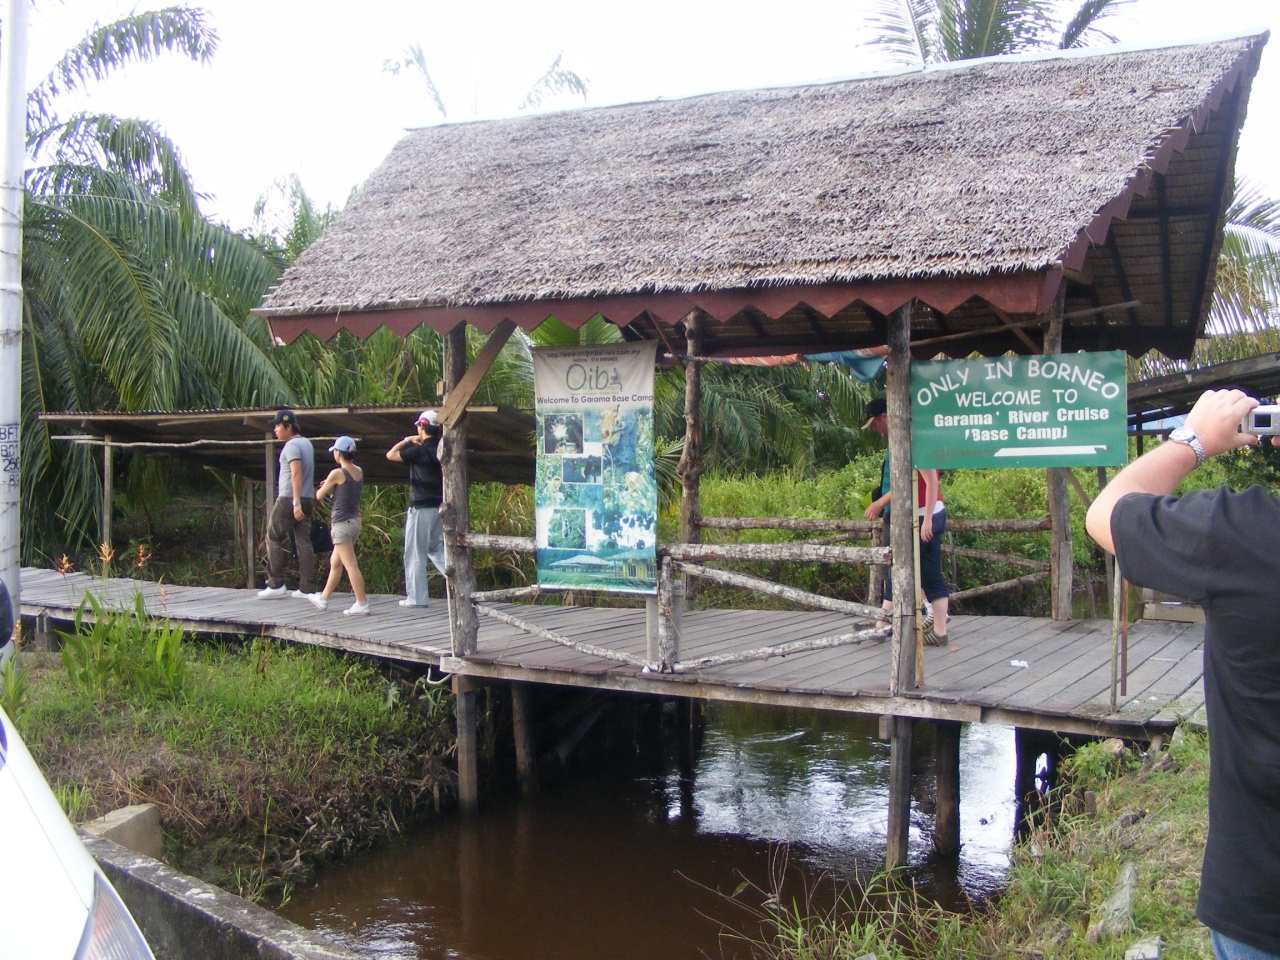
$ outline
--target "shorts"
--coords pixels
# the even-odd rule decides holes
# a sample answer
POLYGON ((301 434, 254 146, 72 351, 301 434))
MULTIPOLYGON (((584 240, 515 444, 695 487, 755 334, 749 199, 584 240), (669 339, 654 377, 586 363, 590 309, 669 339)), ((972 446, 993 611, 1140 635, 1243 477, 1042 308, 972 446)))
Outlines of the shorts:
MULTIPOLYGON (((949 596, 949 590, 945 582, 941 568, 941 552, 943 536, 946 529, 946 514, 945 509, 933 513, 932 522, 933 535, 930 541, 920 541, 920 589, 926 599, 932 602, 949 596)), ((886 574, 884 599, 892 601, 892 576, 890 571, 886 574)))
POLYGON ((338 521, 331 523, 331 533, 334 544, 356 543, 362 528, 361 520, 358 518, 348 520, 338 521))

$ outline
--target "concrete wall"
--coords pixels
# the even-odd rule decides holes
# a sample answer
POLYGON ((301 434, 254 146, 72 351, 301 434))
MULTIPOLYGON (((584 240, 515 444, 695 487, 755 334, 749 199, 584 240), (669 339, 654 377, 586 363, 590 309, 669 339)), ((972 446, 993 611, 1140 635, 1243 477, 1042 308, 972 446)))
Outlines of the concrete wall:
POLYGON ((162 863, 81 831, 81 839, 129 908, 159 960, 358 960, 357 954, 244 899, 176 871, 162 863))

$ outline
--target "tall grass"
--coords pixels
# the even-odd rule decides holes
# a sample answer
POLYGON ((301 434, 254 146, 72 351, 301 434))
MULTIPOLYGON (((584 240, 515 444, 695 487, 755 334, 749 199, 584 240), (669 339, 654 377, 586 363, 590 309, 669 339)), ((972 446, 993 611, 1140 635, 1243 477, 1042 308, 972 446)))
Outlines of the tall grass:
POLYGON ((28 707, 20 722, 23 734, 50 781, 82 816, 96 816, 122 805, 149 802, 159 805, 168 855, 176 866, 240 892, 258 896, 275 892, 307 874, 315 862, 359 848, 399 828, 419 812, 448 801, 454 777, 444 764, 451 745, 451 699, 444 689, 395 681, 371 664, 325 650, 265 641, 164 645, 167 628, 103 609, 77 636, 67 637, 65 671, 46 666, 33 670, 28 707), (168 682, 160 672, 166 656, 170 670, 168 682))

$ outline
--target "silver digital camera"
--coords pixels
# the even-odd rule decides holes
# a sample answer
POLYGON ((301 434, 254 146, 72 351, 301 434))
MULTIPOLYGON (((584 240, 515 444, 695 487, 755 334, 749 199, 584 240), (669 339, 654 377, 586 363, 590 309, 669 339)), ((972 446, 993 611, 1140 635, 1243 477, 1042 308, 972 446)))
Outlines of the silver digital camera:
POLYGON ((1241 431, 1259 436, 1269 436, 1280 435, 1280 405, 1260 405, 1252 410, 1242 419, 1241 431))

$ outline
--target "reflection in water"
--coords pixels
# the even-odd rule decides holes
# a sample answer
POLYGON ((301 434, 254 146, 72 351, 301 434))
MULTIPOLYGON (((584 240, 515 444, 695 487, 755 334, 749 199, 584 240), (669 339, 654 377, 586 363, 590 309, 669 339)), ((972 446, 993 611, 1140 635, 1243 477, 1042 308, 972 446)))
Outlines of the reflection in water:
MULTIPOLYGON (((474 820, 453 816, 417 830, 406 841, 327 871, 315 885, 299 891, 281 912, 296 922, 326 931, 371 958, 458 958, 462 960, 693 960, 701 956, 733 955, 732 947, 719 943, 720 923, 741 924, 743 915, 724 899, 745 878, 767 889, 771 850, 787 844, 790 863, 810 883, 823 874, 847 881, 874 871, 882 861, 887 817, 888 752, 876 738, 876 722, 833 714, 713 705, 691 782, 673 769, 657 777, 580 779, 532 800, 503 799, 488 803, 474 820)), ((1014 754, 1012 729, 970 724, 962 737, 962 850, 959 866, 937 866, 928 859, 932 819, 913 804, 911 856, 916 879, 941 901, 963 902, 964 892, 980 895, 992 892, 1005 871, 1014 824, 1014 754)), ((916 754, 927 758, 932 743, 923 741, 916 754)))

